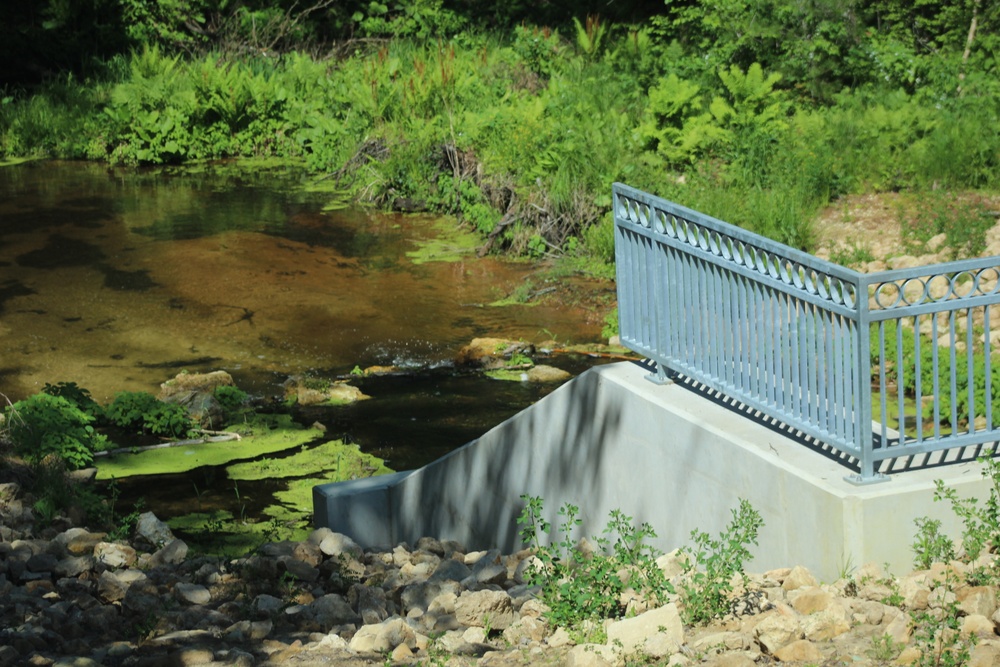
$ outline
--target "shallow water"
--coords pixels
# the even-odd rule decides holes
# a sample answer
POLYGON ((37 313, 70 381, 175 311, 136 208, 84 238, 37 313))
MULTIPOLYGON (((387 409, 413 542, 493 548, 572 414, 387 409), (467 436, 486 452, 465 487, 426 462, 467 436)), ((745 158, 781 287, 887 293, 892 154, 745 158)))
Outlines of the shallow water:
POLYGON ((288 375, 301 372, 344 373, 356 365, 391 364, 425 367, 446 364, 461 345, 484 333, 540 341, 547 330, 580 343, 596 339, 597 328, 572 309, 482 306, 510 293, 533 269, 532 265, 466 257, 463 261, 416 264, 405 254, 439 233, 440 219, 352 210, 322 212, 329 195, 304 192, 305 174, 286 168, 235 169, 229 165, 201 168, 200 172, 120 171, 85 163, 40 162, 0 169, 0 390, 14 401, 39 390, 45 382, 76 381, 103 403, 119 390, 152 391, 183 368, 192 371, 226 369, 248 390, 268 394, 288 375))
MULTIPOLYGON (((429 216, 386 214, 355 209, 322 211, 332 195, 311 191, 305 172, 290 168, 220 164, 182 170, 119 170, 88 163, 38 162, 0 169, 0 392, 15 401, 40 390, 46 382, 72 381, 89 389, 98 401, 106 404, 117 390, 157 392, 159 384, 181 371, 228 370, 242 388, 256 395, 276 396, 288 375, 303 373, 328 377, 346 374, 355 366, 394 365, 413 369, 412 375, 358 381, 374 399, 341 409, 321 409, 302 416, 326 423, 329 437, 355 442, 396 469, 415 468, 474 438, 549 392, 552 387, 509 384, 454 372, 449 363, 459 348, 474 337, 486 335, 541 341, 552 337, 582 343, 597 341, 600 324, 579 309, 555 305, 491 307, 486 304, 509 295, 537 267, 467 254, 457 261, 417 263, 409 254, 456 226, 453 221, 429 216)), ((147 507, 166 517, 192 510, 193 500, 232 503, 233 486, 220 467, 121 483, 124 503, 144 495, 147 507)), ((261 509, 280 482, 241 483, 241 493, 261 509)), ((558 364, 580 373, 591 361, 563 358, 558 364)))

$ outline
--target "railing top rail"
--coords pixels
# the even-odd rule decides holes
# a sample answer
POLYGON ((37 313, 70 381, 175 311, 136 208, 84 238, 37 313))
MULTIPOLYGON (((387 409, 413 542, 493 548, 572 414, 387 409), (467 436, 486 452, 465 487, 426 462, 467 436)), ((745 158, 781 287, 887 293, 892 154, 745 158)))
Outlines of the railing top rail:
POLYGON ((948 262, 918 266, 910 268, 887 270, 865 274, 868 284, 903 280, 913 278, 927 277, 993 268, 1000 272, 1000 256, 985 257, 957 260, 948 262))
POLYGON ((710 229, 748 247, 760 250, 791 261, 802 267, 819 271, 828 276, 834 277, 857 286, 861 285, 865 275, 857 271, 816 257, 805 252, 759 235, 732 224, 621 183, 613 183, 614 201, 614 215, 620 219, 628 219, 646 227, 651 227, 653 215, 649 213, 647 222, 642 222, 641 216, 637 218, 638 212, 629 211, 626 204, 622 203, 621 198, 638 202, 654 209, 710 229))

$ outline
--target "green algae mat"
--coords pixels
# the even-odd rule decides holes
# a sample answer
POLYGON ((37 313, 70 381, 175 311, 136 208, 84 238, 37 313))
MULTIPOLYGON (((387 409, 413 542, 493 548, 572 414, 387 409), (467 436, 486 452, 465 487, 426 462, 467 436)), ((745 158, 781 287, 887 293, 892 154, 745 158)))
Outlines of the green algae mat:
POLYGON ((321 431, 296 425, 289 416, 279 416, 276 421, 276 427, 272 429, 256 427, 237 441, 201 443, 111 456, 98 462, 98 479, 126 478, 132 476, 188 472, 199 467, 223 465, 236 461, 256 458, 264 455, 288 450, 305 444, 321 436, 321 431))

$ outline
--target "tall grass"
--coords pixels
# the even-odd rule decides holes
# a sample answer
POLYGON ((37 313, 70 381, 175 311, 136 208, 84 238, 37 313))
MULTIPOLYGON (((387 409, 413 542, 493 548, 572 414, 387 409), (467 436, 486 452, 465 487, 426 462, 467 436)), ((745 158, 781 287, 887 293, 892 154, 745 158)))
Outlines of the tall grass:
POLYGON ((269 155, 303 158, 313 171, 331 174, 358 199, 386 207, 404 202, 459 214, 492 240, 492 247, 539 255, 582 250, 608 261, 612 246, 608 217, 611 181, 622 180, 808 251, 815 238, 810 223, 819 208, 840 195, 861 192, 996 188, 1000 177, 1000 105, 990 86, 970 83, 965 97, 868 89, 842 92, 828 107, 805 106, 780 87, 780 79, 758 69, 728 70, 687 83, 682 76, 691 69, 673 48, 655 48, 643 31, 605 33, 600 49, 583 50, 537 28, 521 27, 511 37, 465 34, 450 40, 380 42, 333 62, 295 53, 233 61, 213 54, 187 59, 152 48, 110 61, 100 81, 54 80, 30 95, 5 94, 0 102, 0 155, 102 159, 127 164, 152 164, 206 158, 269 155))

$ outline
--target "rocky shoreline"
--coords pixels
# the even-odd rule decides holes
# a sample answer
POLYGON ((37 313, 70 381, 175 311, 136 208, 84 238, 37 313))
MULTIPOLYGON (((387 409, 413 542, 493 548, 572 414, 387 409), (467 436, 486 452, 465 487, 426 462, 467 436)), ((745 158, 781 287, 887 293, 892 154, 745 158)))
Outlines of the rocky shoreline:
MULTIPOLYGON (((921 622, 955 613, 959 623, 947 646, 969 646, 969 666, 1000 665, 999 617, 996 587, 963 585, 969 566, 956 562, 894 578, 870 564, 831 584, 820 584, 801 566, 751 576, 728 617, 709 626, 684 626, 679 612, 680 598, 654 610, 631 604, 635 616, 603 625, 604 643, 588 644, 581 635, 546 623, 545 608, 523 575, 534 559, 530 552, 467 551, 459 544, 430 537, 382 550, 362 550, 349 537, 318 528, 305 541, 266 543, 238 560, 195 554, 150 512, 141 516, 130 539, 115 541, 106 533, 75 526, 63 516, 43 528, 17 483, 0 484, 0 667, 19 665, 57 666, 278 665, 481 665, 485 667, 544 664, 572 667, 618 665, 705 665, 744 667, 780 662, 805 665, 859 665, 918 664, 929 648, 921 622)), ((657 563, 676 584, 684 575, 678 552, 660 558, 657 563)))

